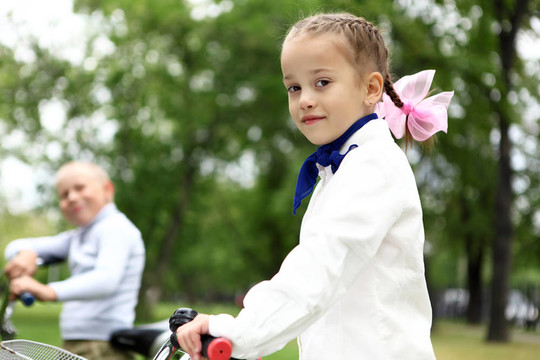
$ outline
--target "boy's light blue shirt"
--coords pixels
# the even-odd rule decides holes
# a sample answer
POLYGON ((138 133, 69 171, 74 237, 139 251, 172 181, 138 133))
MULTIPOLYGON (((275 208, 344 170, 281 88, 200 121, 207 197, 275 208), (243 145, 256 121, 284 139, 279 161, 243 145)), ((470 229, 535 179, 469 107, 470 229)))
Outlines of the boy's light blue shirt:
POLYGON ((60 320, 61 335, 64 340, 108 340, 111 332, 118 329, 132 326, 135 318, 135 310, 145 262, 145 248, 140 232, 128 218, 111 202, 103 208, 89 225, 61 233, 55 236, 21 239, 10 242, 5 251, 5 255, 8 260, 23 249, 31 249, 44 258, 62 258, 68 260, 71 276, 65 280, 49 283, 56 293, 58 301, 64 302, 60 320))

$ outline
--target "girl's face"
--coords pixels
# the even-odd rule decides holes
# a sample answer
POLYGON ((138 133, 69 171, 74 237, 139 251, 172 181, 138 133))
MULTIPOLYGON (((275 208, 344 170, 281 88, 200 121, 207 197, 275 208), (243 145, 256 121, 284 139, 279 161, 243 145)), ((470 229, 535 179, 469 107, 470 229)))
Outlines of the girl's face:
POLYGON ((357 120, 373 112, 373 108, 369 104, 369 100, 373 103, 378 100, 369 98, 369 86, 360 76, 359 72, 351 63, 344 53, 346 44, 336 34, 320 34, 316 35, 302 34, 285 41, 282 48, 281 63, 284 84, 288 91, 289 109, 291 115, 300 131, 306 136, 309 141, 316 145, 328 144, 340 136, 357 120))

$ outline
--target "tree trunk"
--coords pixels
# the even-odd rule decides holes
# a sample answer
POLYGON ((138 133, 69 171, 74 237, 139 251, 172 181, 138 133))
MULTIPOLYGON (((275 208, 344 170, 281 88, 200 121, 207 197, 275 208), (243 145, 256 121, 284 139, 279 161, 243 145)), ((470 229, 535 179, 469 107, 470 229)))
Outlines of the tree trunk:
POLYGON ((482 285, 483 247, 478 241, 473 241, 473 239, 467 239, 466 249, 468 262, 467 271, 467 285, 469 293, 469 301, 467 309, 467 322, 471 324, 477 324, 481 323, 482 319, 483 298, 482 285))
POLYGON ((512 194, 511 181, 512 174, 510 162, 511 146, 509 135, 510 116, 506 105, 508 93, 512 87, 510 75, 514 63, 516 50, 515 39, 523 18, 528 9, 529 0, 516 0, 513 4, 500 0, 496 0, 494 4, 497 18, 502 26, 499 36, 503 83, 500 102, 495 104, 498 106, 500 136, 499 153, 499 168, 495 209, 496 213, 495 236, 493 250, 493 274, 491 296, 490 323, 489 323, 487 340, 495 342, 506 342, 510 340, 508 322, 505 317, 512 263, 512 247, 513 231, 511 219, 512 194), (511 26, 506 26, 507 22, 511 26))
MULTIPOLYGON (((465 234, 465 246, 467 262, 467 289, 469 294, 469 298, 466 315, 467 322, 471 324, 477 324, 481 322, 482 318, 482 306, 483 302, 482 289, 482 278, 483 254, 484 248, 482 240, 477 238, 475 235, 469 232, 465 234)), ((464 198, 461 199, 461 215, 463 223, 471 222, 470 208, 464 198)))
POLYGON ((496 231, 493 249, 493 273, 491 297, 490 322, 488 332, 488 341, 505 342, 509 341, 509 325, 505 317, 505 311, 507 303, 512 257, 512 240, 513 232, 510 215, 510 211, 512 200, 510 158, 510 141, 508 137, 508 125, 504 119, 500 119, 501 125, 501 134, 498 187, 496 198, 496 220, 495 229, 496 231))
POLYGON ((178 200, 176 208, 170 220, 165 237, 162 242, 159 255, 155 264, 155 269, 149 271, 145 271, 139 296, 139 301, 137 309, 137 319, 147 321, 151 319, 153 315, 153 310, 161 298, 163 284, 163 280, 167 271, 171 268, 172 257, 175 253, 174 246, 178 231, 181 227, 184 220, 185 209, 187 209, 191 200, 192 187, 194 178, 194 171, 191 169, 184 172, 183 183, 182 190, 178 200))

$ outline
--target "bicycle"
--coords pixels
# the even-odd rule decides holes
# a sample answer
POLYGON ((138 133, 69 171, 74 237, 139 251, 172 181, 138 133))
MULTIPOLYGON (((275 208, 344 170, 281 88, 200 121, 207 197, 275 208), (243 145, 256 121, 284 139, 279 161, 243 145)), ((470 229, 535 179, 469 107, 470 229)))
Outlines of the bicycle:
MULTIPOLYGON (((0 342, 0 360, 18 360, 22 359, 29 360, 85 360, 87 359, 54 346, 33 341, 27 340, 9 340, 0 342)), ((232 349, 231 343, 227 340, 223 338, 213 338, 203 342, 203 356, 211 360, 229 360, 232 349)), ((162 346, 159 352, 155 355, 154 360, 164 360, 177 359, 188 360, 189 356, 180 349, 175 347, 168 338, 162 346)))
MULTIPOLYGON (((112 334, 110 341, 112 345, 125 350, 133 351, 148 357, 155 353, 153 360, 171 360, 175 359, 190 360, 189 356, 181 349, 176 339, 176 328, 194 319, 197 314, 194 310, 186 308, 178 308, 168 320, 169 330, 164 329, 160 326, 156 328, 144 325, 139 327, 119 330, 112 334)), ((71 353, 63 349, 51 345, 29 340, 19 339, 14 339, 16 331, 10 320, 16 302, 9 300, 9 286, 6 282, 3 297, 3 301, 0 310, 0 318, 2 322, 0 329, 1 340, 0 345, 0 360, 88 360, 83 357, 71 353)), ((207 335, 201 339, 203 343, 202 355, 210 360, 236 360, 231 358, 232 348, 231 342, 224 338, 217 338, 207 335)), ((26 306, 32 305, 35 299, 32 294, 25 292, 18 297, 26 306)), ((40 265, 48 265, 56 263, 58 259, 50 259, 46 261, 41 260, 40 265)))
MULTIPOLYGON (((14 338, 16 334, 16 330, 10 320, 14 310, 15 305, 15 301, 9 301, 9 286, 6 281, 3 285, 4 289, 2 299, 2 304, 0 308, 0 318, 1 322, 0 329, 0 340, 10 340, 14 338)), ((23 292, 19 297, 19 300, 26 306, 31 306, 34 302, 34 296, 27 292, 23 292)))
MULTIPOLYGON (((111 337, 111 343, 115 346, 147 355, 152 350, 152 346, 159 339, 162 343, 152 360, 171 360, 176 359, 187 360, 191 358, 180 347, 176 339, 176 328, 191 320, 197 315, 196 311, 185 308, 177 309, 168 321, 170 329, 163 340, 164 332, 158 329, 146 329, 142 326, 138 328, 119 330, 111 337)), ((15 339, 0 341, 0 360, 88 360, 83 357, 71 353, 58 347, 30 340, 15 339)), ((203 346, 202 355, 209 360, 236 360, 231 358, 232 348, 231 342, 224 338, 217 338, 207 335, 202 338, 203 346)))
MULTIPOLYGON (((155 344, 161 341, 162 343, 153 359, 156 360, 167 360, 180 358, 182 360, 187 360, 191 358, 181 349, 176 337, 176 332, 177 328, 194 319, 198 313, 194 310, 187 308, 179 308, 173 314, 168 321, 170 331, 162 331, 159 327, 141 326, 137 328, 121 330, 114 332, 111 337, 111 343, 115 346, 122 349, 134 351, 146 355, 155 349, 155 344)), ((202 343, 202 355, 210 360, 236 360, 231 357, 232 349, 232 345, 230 341, 224 338, 216 338, 209 335, 203 335, 201 339, 202 343)))
MULTIPOLYGON (((0 343, 0 360, 41 359, 76 360, 86 360, 76 355, 68 353, 61 349, 45 344, 27 340, 20 340, 14 339, 17 332, 10 320, 13 313, 16 302, 9 299, 9 286, 7 283, 3 285, 4 289, 2 300, 2 304, 0 308, 0 318, 2 322, 0 329, 0 336, 2 341, 0 343)), ((26 306, 31 306, 35 300, 34 296, 28 292, 24 292, 17 298, 26 306)))

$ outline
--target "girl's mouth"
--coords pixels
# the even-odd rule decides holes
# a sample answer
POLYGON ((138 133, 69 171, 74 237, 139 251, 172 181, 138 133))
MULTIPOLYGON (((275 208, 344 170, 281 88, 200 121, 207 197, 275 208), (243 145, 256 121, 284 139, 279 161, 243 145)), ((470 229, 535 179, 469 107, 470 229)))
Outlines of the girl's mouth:
POLYGON ((306 124, 307 125, 311 125, 325 118, 324 116, 312 115, 306 115, 301 118, 302 123, 306 124))

